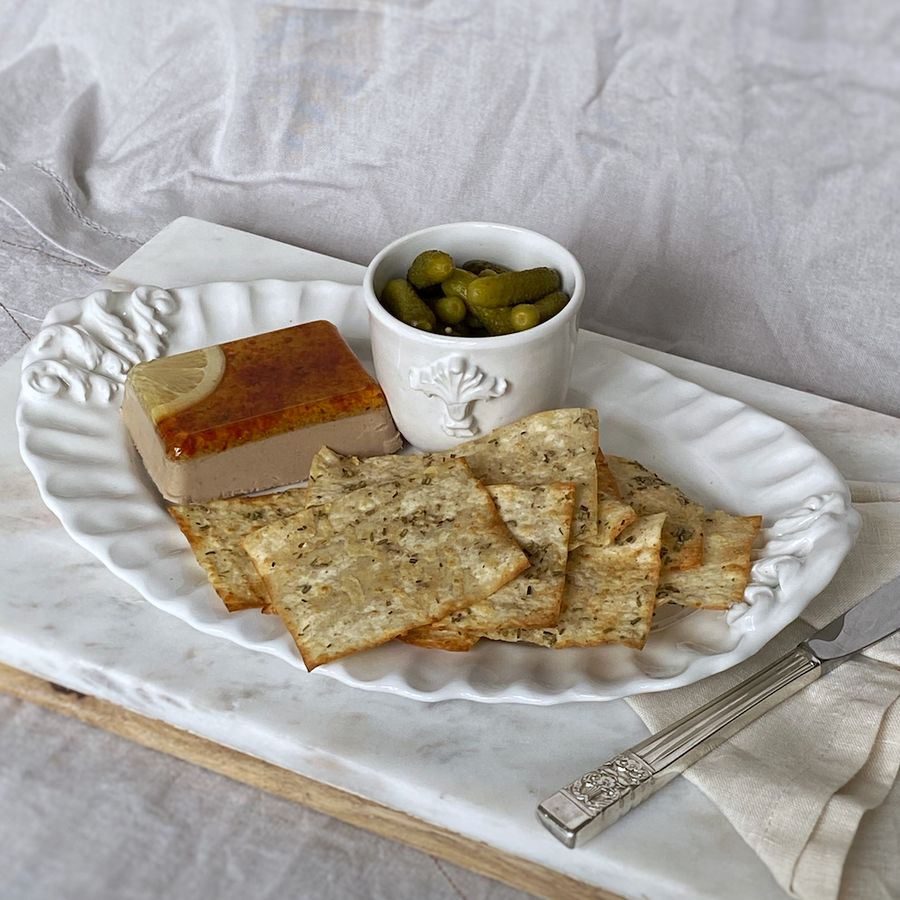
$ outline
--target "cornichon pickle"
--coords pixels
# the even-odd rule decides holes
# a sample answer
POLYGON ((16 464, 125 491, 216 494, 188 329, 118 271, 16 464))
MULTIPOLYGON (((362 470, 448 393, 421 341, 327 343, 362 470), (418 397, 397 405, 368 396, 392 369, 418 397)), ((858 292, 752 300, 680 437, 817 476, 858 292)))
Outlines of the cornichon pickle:
POLYGON ((517 332, 527 330, 541 323, 540 313, 534 304, 519 304, 511 308, 510 313, 510 323, 512 330, 517 332))
POLYGON ((455 268, 450 276, 441 285, 443 292, 446 296, 455 296, 465 301, 467 293, 468 284, 475 280, 476 275, 470 272, 460 268, 455 268))
POLYGON ((560 277, 556 270, 546 267, 539 267, 513 272, 507 272, 475 279, 468 287, 467 299, 470 306, 495 308, 534 301, 558 289, 560 284, 560 277))
POLYGON ((537 308, 540 318, 540 322, 543 322, 555 315, 567 304, 570 298, 567 293, 560 291, 556 291, 536 300, 533 305, 537 308))
POLYGON ((398 278, 390 281, 386 284, 381 296, 382 305, 394 316, 409 325, 424 331, 433 332, 436 327, 436 315, 418 295, 413 287, 406 279, 398 278))
POLYGON ((463 322, 467 314, 467 308, 465 303, 459 296, 444 296, 439 298, 432 304, 432 308, 439 321, 444 324, 453 326, 463 322))
POLYGON ((490 270, 495 274, 512 271, 508 268, 490 261, 478 259, 474 259, 468 261, 461 266, 462 269, 480 276, 486 270, 490 270))
POLYGON ((407 279, 399 278, 388 283, 382 293, 382 304, 397 318, 421 330, 459 336, 483 336, 507 334, 532 328, 557 314, 569 300, 569 296, 560 290, 559 272, 546 266, 519 271, 513 271, 492 261, 480 259, 469 260, 460 267, 455 267, 453 258, 442 250, 428 250, 418 255, 409 268, 407 279))
POLYGON ((451 275, 455 267, 453 259, 448 253, 438 250, 425 250, 414 259, 407 272, 407 279, 415 288, 420 289, 441 283, 451 275))
POLYGON ((511 307, 472 307, 473 313, 487 331, 489 335, 494 336, 512 333, 514 329, 511 323, 511 307))

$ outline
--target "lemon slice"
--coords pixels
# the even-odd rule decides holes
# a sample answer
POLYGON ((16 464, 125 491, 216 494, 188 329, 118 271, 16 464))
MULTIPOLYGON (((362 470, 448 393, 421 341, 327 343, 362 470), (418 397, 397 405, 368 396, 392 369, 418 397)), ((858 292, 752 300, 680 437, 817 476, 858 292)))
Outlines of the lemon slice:
POLYGON ((154 423, 189 408, 211 394, 220 382, 226 367, 224 354, 219 346, 213 346, 135 365, 130 374, 133 388, 154 423))

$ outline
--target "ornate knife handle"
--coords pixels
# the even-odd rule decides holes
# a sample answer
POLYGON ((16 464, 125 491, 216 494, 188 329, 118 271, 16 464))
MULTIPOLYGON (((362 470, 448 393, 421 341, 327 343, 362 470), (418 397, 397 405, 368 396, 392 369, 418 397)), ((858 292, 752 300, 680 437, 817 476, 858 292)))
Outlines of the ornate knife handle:
POLYGON ((539 819, 551 833, 569 848, 574 848, 599 833, 743 727, 785 699, 817 679, 822 673, 822 662, 802 644, 754 676, 697 710, 573 782, 540 803, 537 809, 539 819))

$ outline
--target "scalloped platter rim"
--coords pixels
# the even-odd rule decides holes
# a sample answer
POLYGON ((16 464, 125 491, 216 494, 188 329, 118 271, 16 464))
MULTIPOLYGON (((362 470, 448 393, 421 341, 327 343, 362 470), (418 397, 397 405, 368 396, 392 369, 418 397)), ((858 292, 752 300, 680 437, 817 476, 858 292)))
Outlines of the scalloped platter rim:
MULTIPOLYGON (((834 466, 796 430, 736 400, 712 392, 608 346, 598 335, 581 331, 568 403, 600 410, 602 450, 638 459, 708 506, 739 514, 763 514, 764 522, 744 602, 728 612, 684 611, 662 617, 643 651, 617 646, 552 651, 537 647, 482 641, 466 654, 429 650, 395 641, 317 668, 314 672, 359 688, 428 701, 451 699, 539 704, 613 699, 686 685, 746 660, 799 615, 831 579, 859 533, 859 516, 850 504, 849 489, 834 466)), ((362 287, 327 281, 264 281, 212 283, 168 290, 146 285, 130 291, 101 290, 53 308, 23 357, 22 386, 16 414, 22 458, 35 477, 43 499, 71 536, 154 605, 200 630, 256 651, 272 654, 305 671, 293 641, 279 619, 250 610, 229 615, 215 594, 133 450, 118 412, 125 373, 137 362, 320 318, 334 322, 365 365, 372 368, 362 287)))

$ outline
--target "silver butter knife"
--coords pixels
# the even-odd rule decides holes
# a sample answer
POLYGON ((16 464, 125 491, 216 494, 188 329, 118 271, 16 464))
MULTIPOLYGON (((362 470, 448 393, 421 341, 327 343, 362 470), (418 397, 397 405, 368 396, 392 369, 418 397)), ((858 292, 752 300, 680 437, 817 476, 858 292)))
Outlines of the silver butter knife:
POLYGON ((582 776, 540 803, 537 809, 539 819, 566 847, 573 848, 592 838, 754 719, 819 678, 849 657, 900 630, 900 576, 885 585, 754 676, 697 710, 582 776))

